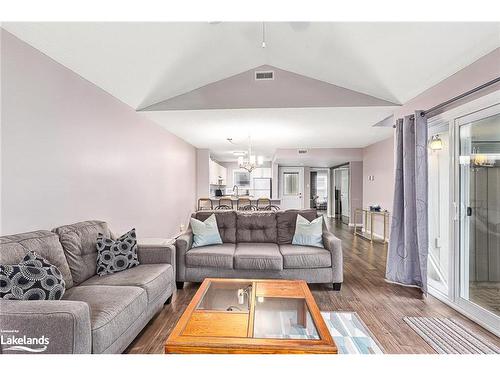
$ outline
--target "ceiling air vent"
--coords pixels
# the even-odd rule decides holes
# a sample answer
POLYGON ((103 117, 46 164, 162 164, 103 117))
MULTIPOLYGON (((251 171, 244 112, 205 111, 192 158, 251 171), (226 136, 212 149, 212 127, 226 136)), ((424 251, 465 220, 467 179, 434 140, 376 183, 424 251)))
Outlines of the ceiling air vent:
POLYGON ((274 71, 255 71, 255 80, 274 80, 274 71))
POLYGON ((298 152, 298 154, 307 154, 308 150, 306 149, 299 149, 298 152))

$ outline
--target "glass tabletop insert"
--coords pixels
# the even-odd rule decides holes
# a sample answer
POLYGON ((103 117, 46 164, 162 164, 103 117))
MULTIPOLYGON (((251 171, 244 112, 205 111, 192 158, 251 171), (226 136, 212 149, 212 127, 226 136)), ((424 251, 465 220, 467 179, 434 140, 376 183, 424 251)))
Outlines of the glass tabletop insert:
POLYGON ((305 298, 267 297, 257 296, 255 303, 254 323, 253 338, 291 339, 319 340, 320 338, 310 313, 305 298))
POLYGON ((249 312, 250 308, 250 302, 252 294, 252 282, 234 282, 212 281, 200 301, 196 309, 197 310, 228 311, 229 312, 249 312))

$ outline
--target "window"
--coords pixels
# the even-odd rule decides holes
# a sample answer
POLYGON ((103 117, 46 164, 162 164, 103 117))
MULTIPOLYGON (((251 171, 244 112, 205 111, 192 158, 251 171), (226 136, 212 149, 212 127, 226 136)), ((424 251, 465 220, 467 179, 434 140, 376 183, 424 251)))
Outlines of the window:
POLYGON ((283 190, 284 195, 298 195, 299 191, 299 173, 297 172, 285 172, 283 173, 284 183, 284 192, 283 190))

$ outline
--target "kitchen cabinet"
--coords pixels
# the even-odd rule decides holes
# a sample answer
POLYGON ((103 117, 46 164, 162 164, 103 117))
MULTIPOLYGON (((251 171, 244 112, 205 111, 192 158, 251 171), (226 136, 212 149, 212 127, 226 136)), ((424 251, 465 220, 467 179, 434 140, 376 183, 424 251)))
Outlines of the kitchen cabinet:
POLYGON ((209 183, 212 185, 225 185, 227 181, 227 169, 219 164, 212 160, 210 160, 209 165, 209 183))

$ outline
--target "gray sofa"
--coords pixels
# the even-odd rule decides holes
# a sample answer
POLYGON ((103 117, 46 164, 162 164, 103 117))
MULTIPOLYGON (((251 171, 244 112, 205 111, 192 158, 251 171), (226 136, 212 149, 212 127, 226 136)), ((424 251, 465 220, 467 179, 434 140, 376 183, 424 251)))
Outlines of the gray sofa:
POLYGON ((323 239, 324 249, 313 247, 291 245, 298 213, 310 220, 317 218, 317 210, 289 210, 276 212, 198 211, 191 216, 203 221, 215 212, 219 232, 224 244, 192 248, 193 235, 190 228, 176 240, 176 271, 177 289, 183 288, 183 282, 201 282, 206 277, 281 279, 300 279, 310 283, 331 283, 336 291, 340 289, 343 278, 343 267, 341 241, 337 238, 323 224, 323 239))
MULTIPOLYGON (((17 331, 16 336, 39 337, 43 335, 49 338, 46 353, 122 353, 149 321, 162 307, 165 303, 169 303, 175 287, 175 249, 173 245, 149 246, 138 245, 139 266, 114 274, 102 276, 96 276, 96 261, 97 257, 96 240, 98 232, 113 236, 105 222, 97 221, 88 221, 56 228, 52 232, 44 230, 0 237, 0 264, 17 264, 24 256, 28 250, 34 251, 59 268, 66 283, 66 291, 61 301, 16 301, 0 300, 0 330, 17 331)), ((7 349, 3 344, 0 349, 7 349)))

